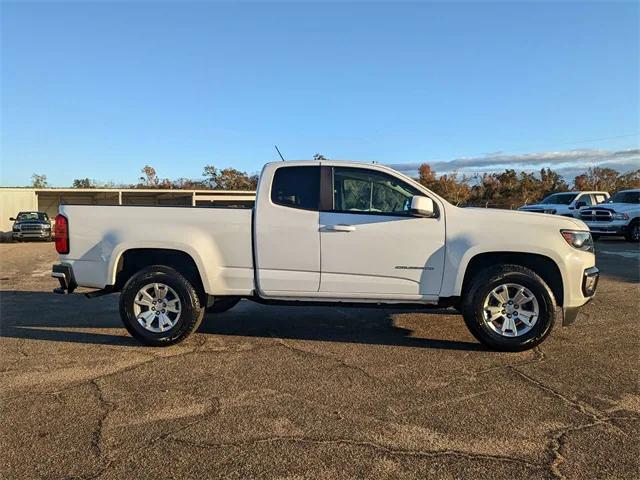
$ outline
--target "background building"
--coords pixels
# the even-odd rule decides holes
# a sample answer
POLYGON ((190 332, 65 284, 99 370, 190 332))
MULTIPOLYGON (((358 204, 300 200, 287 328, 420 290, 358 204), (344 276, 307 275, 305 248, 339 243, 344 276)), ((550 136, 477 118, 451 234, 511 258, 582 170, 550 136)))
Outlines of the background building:
POLYGON ((6 234, 11 231, 13 222, 8 219, 14 217, 21 211, 45 211, 52 219, 57 214, 59 205, 64 204, 89 205, 120 205, 163 206, 233 207, 249 207, 253 205, 255 198, 255 191, 194 190, 160 189, 114 189, 92 188, 85 189, 71 188, 45 188, 41 189, 25 188, 0 188, 0 234, 6 234))

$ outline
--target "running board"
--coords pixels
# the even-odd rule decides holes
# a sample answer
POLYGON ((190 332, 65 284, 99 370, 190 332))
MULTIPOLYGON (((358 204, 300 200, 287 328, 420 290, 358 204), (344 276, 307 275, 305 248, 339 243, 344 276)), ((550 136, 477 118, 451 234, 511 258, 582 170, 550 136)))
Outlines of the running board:
POLYGON ((108 286, 102 289, 90 292, 84 293, 85 297, 90 299, 107 295, 112 293, 116 293, 112 286, 108 286))

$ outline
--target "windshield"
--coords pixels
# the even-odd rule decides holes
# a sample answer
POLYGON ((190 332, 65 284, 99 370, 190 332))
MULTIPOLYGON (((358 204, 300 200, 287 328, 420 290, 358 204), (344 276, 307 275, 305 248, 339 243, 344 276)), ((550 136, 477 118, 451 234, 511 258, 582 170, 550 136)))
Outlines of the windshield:
POLYGON ((557 193, 559 194, 554 194, 547 197, 540 202, 540 204, 560 204, 567 205, 571 203, 578 194, 576 193, 557 193))
POLYGON ((42 212, 20 212, 15 220, 19 222, 36 221, 48 221, 48 217, 46 213, 42 212))
POLYGON ((624 192, 619 192, 613 195, 607 203, 629 203, 636 204, 640 203, 640 191, 622 191, 624 192))

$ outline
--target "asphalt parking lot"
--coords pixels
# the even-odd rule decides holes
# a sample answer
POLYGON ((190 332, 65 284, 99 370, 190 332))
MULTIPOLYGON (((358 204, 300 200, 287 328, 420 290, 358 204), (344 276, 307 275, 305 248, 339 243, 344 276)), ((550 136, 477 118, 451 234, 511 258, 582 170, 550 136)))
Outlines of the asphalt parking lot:
POLYGON ((598 263, 603 273, 596 298, 584 308, 574 327, 556 329, 538 349, 521 353, 499 353, 485 350, 469 335, 459 315, 401 312, 385 309, 266 307, 244 301, 227 313, 206 318, 198 333, 182 344, 161 350, 135 344, 120 324, 115 295, 89 300, 80 295, 60 296, 50 293, 56 282, 48 276, 56 256, 52 244, 0 244, 0 478, 103 478, 214 477, 237 478, 637 478, 640 467, 640 402, 639 371, 640 249, 623 241, 598 241, 598 263))

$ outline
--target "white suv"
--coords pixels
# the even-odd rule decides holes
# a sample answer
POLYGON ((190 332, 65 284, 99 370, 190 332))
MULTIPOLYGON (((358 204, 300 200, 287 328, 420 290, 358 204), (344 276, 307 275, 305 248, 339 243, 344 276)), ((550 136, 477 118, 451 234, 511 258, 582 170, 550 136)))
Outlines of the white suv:
POLYGON ((571 217, 579 218, 579 211, 584 208, 592 207, 602 203, 608 200, 610 196, 608 192, 596 191, 587 191, 583 192, 569 192, 555 193, 548 196, 538 203, 524 206, 518 209, 524 211, 540 213, 554 214, 571 217))

